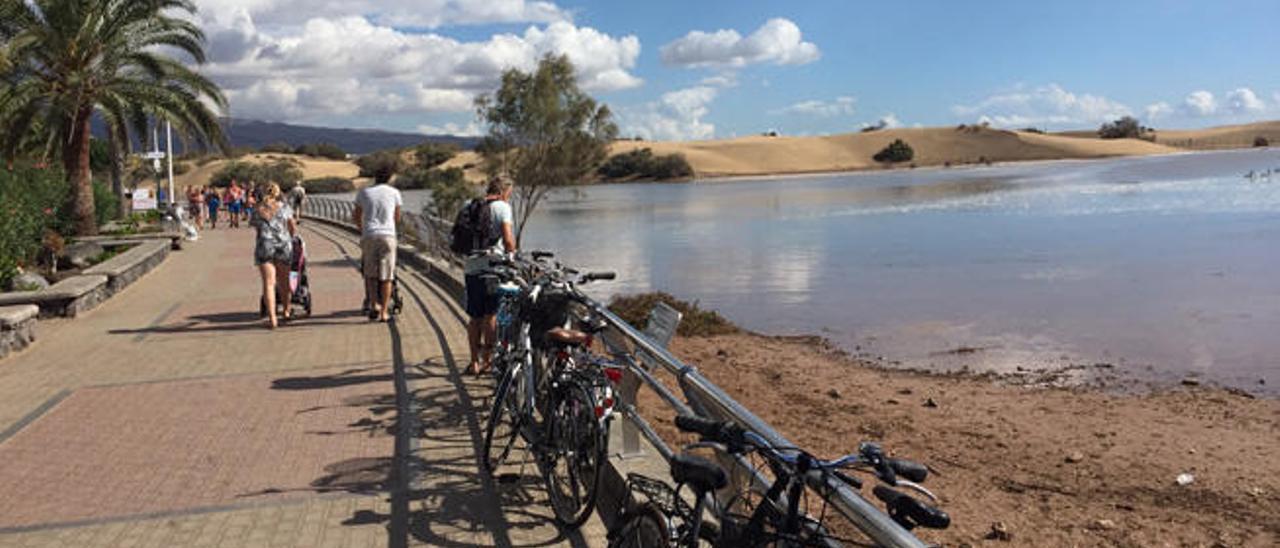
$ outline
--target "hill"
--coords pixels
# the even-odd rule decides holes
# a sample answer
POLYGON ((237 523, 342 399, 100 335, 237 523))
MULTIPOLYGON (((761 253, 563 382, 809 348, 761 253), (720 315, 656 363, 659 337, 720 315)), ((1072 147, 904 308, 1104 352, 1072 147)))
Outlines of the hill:
POLYGON ((294 146, 312 143, 331 143, 351 154, 365 154, 379 150, 412 146, 428 140, 455 144, 464 149, 471 149, 479 142, 479 138, 444 135, 427 135, 415 133, 362 129, 332 128, 238 119, 225 119, 224 125, 233 146, 259 149, 265 145, 284 141, 294 146))

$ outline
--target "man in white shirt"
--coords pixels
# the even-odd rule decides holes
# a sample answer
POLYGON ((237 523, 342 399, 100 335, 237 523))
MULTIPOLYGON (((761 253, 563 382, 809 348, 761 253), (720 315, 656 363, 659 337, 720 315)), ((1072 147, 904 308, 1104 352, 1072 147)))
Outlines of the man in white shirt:
POLYGON ((471 357, 469 369, 474 375, 489 370, 492 351, 496 336, 496 314, 498 307, 498 296, 488 291, 487 285, 481 275, 489 266, 489 257, 517 251, 514 233, 513 213, 509 202, 514 184, 509 177, 499 176, 489 180, 483 205, 489 208, 488 217, 493 226, 492 233, 498 236, 497 241, 468 257, 464 265, 466 302, 466 310, 469 316, 468 335, 471 357))
POLYGON ((390 300, 396 262, 396 226, 401 217, 402 197, 399 190, 387 184, 392 176, 391 169, 380 169, 374 174, 375 184, 360 191, 356 197, 353 221, 361 231, 362 269, 366 284, 366 299, 370 306, 370 319, 385 322, 389 319, 388 305, 390 300))

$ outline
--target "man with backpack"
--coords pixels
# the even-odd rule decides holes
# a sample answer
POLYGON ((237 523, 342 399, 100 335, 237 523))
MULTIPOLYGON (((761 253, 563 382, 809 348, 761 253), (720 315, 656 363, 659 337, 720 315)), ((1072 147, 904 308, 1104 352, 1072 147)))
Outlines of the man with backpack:
POLYGON ((498 307, 498 295, 489 291, 482 275, 489 267, 489 258, 516 251, 512 210, 509 201, 513 186, 512 180, 504 175, 489 179, 485 197, 471 200, 458 214, 451 237, 451 249, 467 258, 464 264, 466 309, 469 316, 468 335, 471 357, 469 369, 474 375, 489 370, 492 351, 496 336, 496 314, 498 307))

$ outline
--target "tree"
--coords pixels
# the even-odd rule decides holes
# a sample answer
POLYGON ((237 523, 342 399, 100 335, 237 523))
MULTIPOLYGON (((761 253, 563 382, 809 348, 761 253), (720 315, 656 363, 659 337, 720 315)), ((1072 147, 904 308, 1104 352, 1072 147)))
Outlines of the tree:
POLYGON ((435 168, 453 158, 458 153, 458 146, 447 143, 426 142, 416 147, 414 151, 414 156, 417 162, 417 166, 426 169, 435 168))
POLYGON ((891 163, 902 162, 912 160, 914 156, 914 151, 910 145, 901 139, 896 139, 872 157, 876 162, 891 163))
POLYGON ((488 125, 488 134, 477 151, 484 155, 489 173, 504 172, 512 176, 516 187, 513 207, 516 219, 516 240, 520 240, 525 226, 541 200, 554 187, 585 183, 606 156, 608 146, 616 137, 618 131, 607 106, 598 104, 578 87, 573 66, 566 56, 543 56, 532 75, 513 68, 504 72, 499 89, 491 95, 481 95, 476 102, 477 112, 488 125))
POLYGON ((218 86, 171 55, 176 52, 199 64, 205 62, 204 33, 190 20, 196 9, 192 0, 4 0, 0 5, 0 38, 10 70, 4 74, 6 85, 0 93, 0 144, 10 163, 23 147, 39 141, 43 158, 60 158, 72 188, 69 201, 76 234, 95 234, 97 229, 90 165, 90 120, 99 115, 116 143, 129 144, 130 131, 143 136, 150 121, 169 120, 181 134, 203 146, 213 143, 224 149, 227 144, 213 108, 225 109, 226 101, 218 86))
POLYGON ((400 172, 404 167, 404 162, 400 154, 395 151, 380 151, 369 154, 363 155, 356 159, 355 162, 359 168, 359 177, 374 177, 377 172, 382 171, 387 172, 393 175, 400 172))
POLYGON ((1125 116, 1113 122, 1104 123, 1098 131, 1099 137, 1103 139, 1140 138, 1150 129, 1142 127, 1137 119, 1130 116, 1125 116))

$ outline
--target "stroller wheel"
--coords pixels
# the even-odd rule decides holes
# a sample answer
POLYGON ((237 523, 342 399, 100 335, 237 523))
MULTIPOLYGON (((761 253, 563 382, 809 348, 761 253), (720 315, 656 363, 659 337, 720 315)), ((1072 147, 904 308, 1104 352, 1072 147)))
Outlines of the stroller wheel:
POLYGON ((305 300, 304 305, 305 315, 309 318, 312 314, 312 300, 309 294, 305 300))

